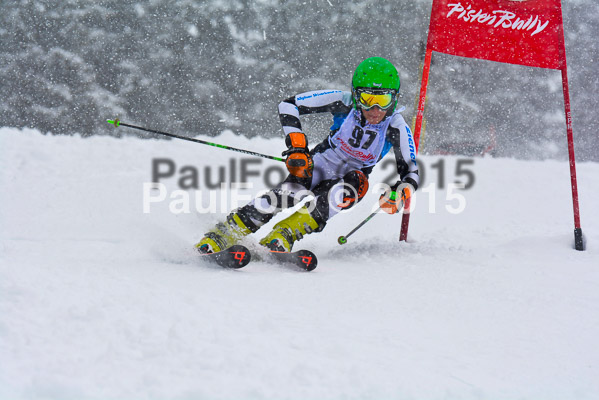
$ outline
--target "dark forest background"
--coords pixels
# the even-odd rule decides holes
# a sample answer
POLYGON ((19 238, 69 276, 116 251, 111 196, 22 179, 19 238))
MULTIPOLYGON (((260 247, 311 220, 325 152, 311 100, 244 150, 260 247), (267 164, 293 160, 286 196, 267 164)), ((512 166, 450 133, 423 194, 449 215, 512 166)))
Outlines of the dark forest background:
MULTIPOLYGON (((109 135, 137 134, 125 128, 116 130, 105 122, 107 117, 188 136, 200 134, 216 135, 227 129, 246 136, 282 136, 276 109, 279 101, 293 94, 310 90, 336 88, 348 90, 353 70, 364 58, 376 55, 390 59, 400 71, 405 120, 412 121, 432 1, 356 1, 322 0, 278 1, 208 0, 144 1, 0 1, 0 126, 30 127, 54 134, 109 135)), ((476 154, 488 147, 498 156, 538 159, 567 157, 565 126, 560 72, 434 54, 425 116, 427 126, 420 150, 425 153, 476 154)), ((563 7, 577 159, 599 161, 599 141, 597 123, 599 80, 599 4, 594 0, 563 0, 563 7)), ((304 124, 313 141, 325 137, 331 119, 311 115, 304 124)))

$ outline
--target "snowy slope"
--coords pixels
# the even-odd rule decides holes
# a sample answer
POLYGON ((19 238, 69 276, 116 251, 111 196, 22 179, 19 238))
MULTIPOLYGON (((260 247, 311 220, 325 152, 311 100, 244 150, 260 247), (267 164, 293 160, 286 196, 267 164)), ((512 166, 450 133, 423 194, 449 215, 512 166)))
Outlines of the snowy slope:
MULTIPOLYGON (((427 181, 417 196, 408 243, 398 243, 400 216, 378 215, 340 247, 335 239, 350 230, 369 213, 377 196, 371 193, 354 211, 331 220, 325 232, 309 236, 296 246, 312 249, 319 255, 320 266, 309 274, 258 262, 236 272, 200 263, 190 247, 222 214, 183 211, 179 181, 184 173, 163 181, 175 201, 152 202, 149 213, 143 213, 143 183, 151 181, 152 159, 165 158, 199 171, 200 192, 186 191, 191 197, 210 198, 202 176, 209 165, 215 181, 219 166, 230 176, 233 158, 238 171, 241 159, 234 153, 181 141, 45 136, 36 131, 1 128, 0 133, 0 399, 310 399, 599 399, 599 250, 599 214, 595 211, 599 190, 599 164, 578 164, 582 225, 588 244, 585 253, 572 250, 573 228, 568 165, 560 161, 528 162, 506 159, 480 158, 465 166, 474 173, 474 185, 466 191, 447 192, 460 157, 444 157, 444 189, 439 189, 438 157, 423 157, 427 181), (446 210, 459 206, 459 200, 447 198, 448 193, 464 196, 465 210, 455 215, 446 210)), ((242 138, 225 133, 212 140, 278 156, 281 141, 242 138)), ((253 189, 239 191, 248 197, 264 187, 263 176, 252 176, 253 189)), ((252 170, 282 167, 275 162, 265 160, 248 166, 252 170)), ((370 183, 385 179, 391 170, 376 170, 370 183)), ((217 202, 231 199, 215 192, 217 202)))

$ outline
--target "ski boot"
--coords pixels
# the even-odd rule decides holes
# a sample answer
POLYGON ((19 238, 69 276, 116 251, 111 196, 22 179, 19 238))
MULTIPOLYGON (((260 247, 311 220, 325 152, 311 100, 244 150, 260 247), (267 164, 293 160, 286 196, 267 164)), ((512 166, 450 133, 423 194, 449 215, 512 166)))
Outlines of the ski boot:
POLYGON ((287 218, 276 224, 271 232, 258 243, 274 251, 290 252, 293 246, 294 242, 302 239, 304 235, 309 234, 315 231, 320 231, 324 226, 324 224, 319 224, 309 212, 305 206, 287 218))
POLYGON ((219 223, 204 236, 195 246, 198 251, 203 254, 208 253, 214 253, 224 250, 238 242, 242 238, 252 232, 242 221, 237 213, 231 213, 223 223, 219 223))

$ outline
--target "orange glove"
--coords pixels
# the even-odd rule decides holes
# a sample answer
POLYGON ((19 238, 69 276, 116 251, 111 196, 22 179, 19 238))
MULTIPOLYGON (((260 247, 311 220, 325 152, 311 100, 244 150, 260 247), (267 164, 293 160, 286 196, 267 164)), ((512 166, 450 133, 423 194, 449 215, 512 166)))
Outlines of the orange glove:
POLYGON ((292 132, 286 136, 286 145, 288 146, 288 150, 284 151, 282 155, 287 157, 285 161, 288 171, 293 175, 300 178, 308 178, 312 176, 313 168, 313 161, 311 156, 309 153, 307 144, 307 139, 303 133, 299 132, 292 132))
POLYGON ((394 214, 398 212, 404 205, 407 199, 411 197, 411 191, 410 186, 406 185, 401 185, 401 181, 399 181, 391 187, 389 191, 385 192, 379 199, 379 204, 382 210, 390 214, 394 214), (397 192, 399 188, 401 191, 397 192))
POLYGON ((311 155, 308 153, 295 152, 288 155, 287 159, 285 160, 286 166, 289 172, 293 175, 300 178, 308 178, 312 176, 313 168, 313 161, 311 155))

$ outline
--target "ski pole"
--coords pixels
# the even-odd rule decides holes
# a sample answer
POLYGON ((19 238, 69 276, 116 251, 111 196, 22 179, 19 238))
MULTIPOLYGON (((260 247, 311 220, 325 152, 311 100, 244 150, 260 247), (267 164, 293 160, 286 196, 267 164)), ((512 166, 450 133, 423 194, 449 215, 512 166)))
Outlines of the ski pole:
MULTIPOLYGON (((380 211, 382 207, 379 205, 379 207, 361 222, 350 232, 346 235, 339 236, 338 239, 338 243, 341 245, 347 243, 347 238, 357 231, 360 228, 376 215, 380 211)), ((395 196, 397 196, 396 192, 392 192, 391 197, 391 199, 395 201, 395 196)), ((399 208, 403 207, 404 203, 402 199, 399 208)))
POLYGON ((346 235, 339 236, 338 239, 338 243, 341 245, 347 243, 347 238, 353 234, 354 233, 371 219, 378 213, 381 208, 380 205, 376 210, 367 217, 360 223, 350 232, 346 235))
POLYGON ((122 122, 118 119, 112 120, 108 119, 107 122, 114 125, 116 129, 116 127, 123 126, 144 131, 166 136, 170 137, 207 145, 224 149, 238 152, 254 156, 285 162, 286 161, 282 158, 268 155, 251 151, 223 145, 202 140, 183 136, 176 135, 169 133, 163 132, 129 124, 122 122))

